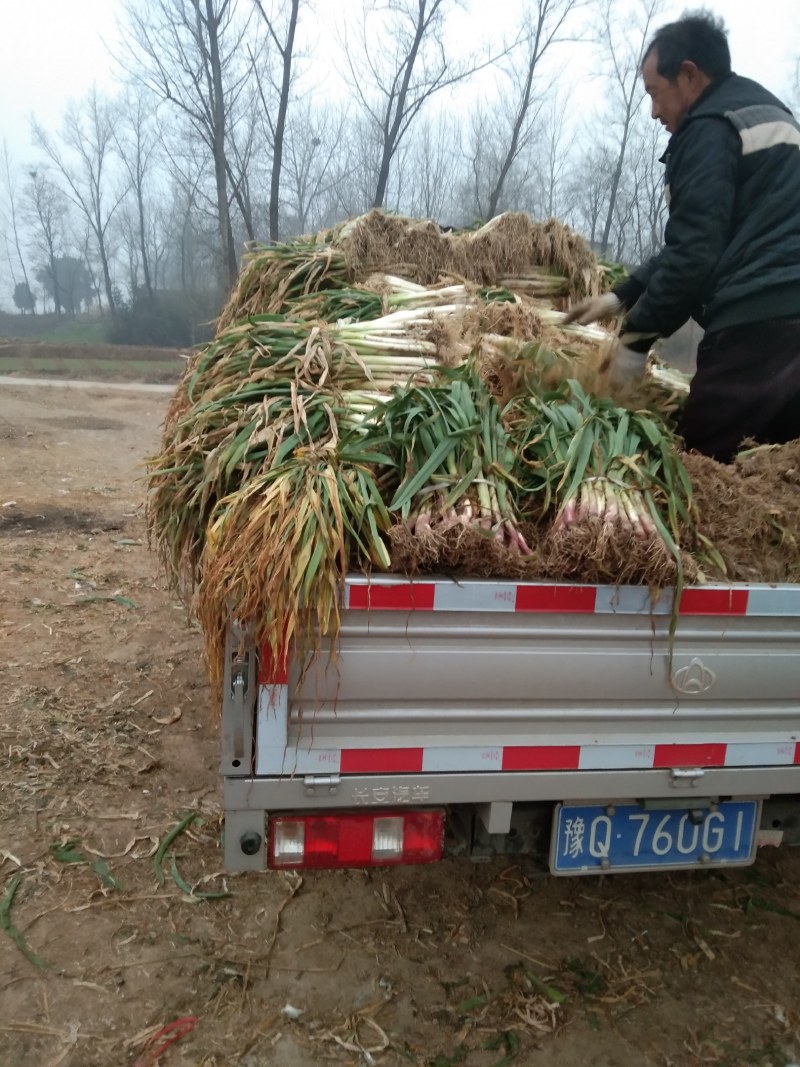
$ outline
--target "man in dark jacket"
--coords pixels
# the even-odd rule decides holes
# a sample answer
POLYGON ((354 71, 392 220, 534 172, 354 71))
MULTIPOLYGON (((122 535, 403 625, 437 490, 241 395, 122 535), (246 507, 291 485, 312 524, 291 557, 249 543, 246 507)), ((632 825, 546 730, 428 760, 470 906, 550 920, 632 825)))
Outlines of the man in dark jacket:
POLYGON ((663 250, 611 293, 575 307, 569 317, 584 324, 626 310, 621 342, 640 349, 659 336, 669 336, 692 316, 706 329, 681 427, 686 446, 728 463, 746 436, 768 444, 800 438, 800 127, 784 104, 757 83, 733 74, 724 26, 706 13, 686 16, 656 32, 642 63, 643 83, 652 103, 652 114, 672 135, 663 158, 669 213, 663 250))

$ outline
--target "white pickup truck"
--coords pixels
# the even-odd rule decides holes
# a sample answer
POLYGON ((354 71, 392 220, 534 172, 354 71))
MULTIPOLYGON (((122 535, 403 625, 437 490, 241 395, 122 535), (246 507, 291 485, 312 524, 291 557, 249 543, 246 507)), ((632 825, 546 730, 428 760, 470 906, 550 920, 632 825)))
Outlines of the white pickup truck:
POLYGON ((232 870, 348 866, 435 861, 447 850, 484 858, 500 852, 541 852, 556 875, 750 864, 759 845, 797 839, 800 786, 800 586, 710 585, 686 588, 675 613, 671 591, 654 598, 646 588, 421 577, 417 580, 348 576, 336 656, 327 648, 302 672, 298 663, 274 664, 230 629, 222 718, 226 866, 232 870))

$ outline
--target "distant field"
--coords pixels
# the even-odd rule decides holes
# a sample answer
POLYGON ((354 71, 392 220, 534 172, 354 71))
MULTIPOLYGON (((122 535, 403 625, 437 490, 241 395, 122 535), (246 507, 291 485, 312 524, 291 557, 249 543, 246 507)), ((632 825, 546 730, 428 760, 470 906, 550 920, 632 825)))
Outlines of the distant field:
POLYGON ((41 343, 12 341, 0 343, 0 375, 17 375, 21 377, 57 377, 96 380, 112 380, 150 382, 156 383, 177 381, 185 365, 181 350, 95 344, 41 343))
POLYGON ((108 338, 108 322, 99 315, 84 315, 73 318, 52 314, 20 315, 0 312, 0 338, 11 340, 35 342, 40 341, 53 341, 79 343, 105 343, 108 338))
POLYGON ((108 340, 108 325, 104 322, 94 322, 66 321, 42 334, 38 339, 47 343, 57 342, 74 343, 103 344, 108 340))

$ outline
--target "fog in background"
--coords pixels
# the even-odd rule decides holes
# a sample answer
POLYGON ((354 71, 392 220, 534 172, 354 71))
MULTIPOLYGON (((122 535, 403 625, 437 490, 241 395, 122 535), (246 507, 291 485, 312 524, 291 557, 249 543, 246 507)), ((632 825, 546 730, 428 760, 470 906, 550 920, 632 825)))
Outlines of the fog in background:
MULTIPOLYGON (((685 8, 662 0, 382 0, 74 0, 28 0, 5 11, 0 49, 0 102, 4 151, 0 164, 0 301, 5 335, 35 335, 45 316, 100 323, 108 340, 185 346, 201 339, 237 277, 245 245, 313 232, 374 207, 466 227, 509 209, 560 218, 585 236, 601 256, 632 265, 659 249, 665 215, 660 157, 666 138, 649 116, 638 71, 643 46, 656 28, 685 8)), ((794 0, 770 0, 768 19, 763 6, 720 0, 711 7, 728 24, 735 71, 760 81, 789 102, 796 100, 800 28, 794 0)))

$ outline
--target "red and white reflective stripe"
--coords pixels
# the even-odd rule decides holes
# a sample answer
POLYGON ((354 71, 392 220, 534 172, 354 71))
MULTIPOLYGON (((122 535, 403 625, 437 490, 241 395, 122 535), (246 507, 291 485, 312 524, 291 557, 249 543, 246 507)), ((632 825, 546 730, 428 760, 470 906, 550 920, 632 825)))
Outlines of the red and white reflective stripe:
POLYGON ((791 738, 780 741, 744 741, 726 742, 633 744, 425 747, 328 749, 309 746, 287 748, 284 730, 280 737, 273 731, 277 725, 271 718, 265 720, 259 732, 265 743, 258 746, 259 762, 256 773, 312 774, 404 774, 463 772, 564 771, 735 767, 800 765, 800 743, 791 738))
MULTIPOLYGON (((459 581, 451 580, 407 581, 402 579, 384 578, 371 581, 365 578, 349 577, 345 594, 345 607, 350 610, 397 611, 517 612, 585 614, 672 614, 672 593, 666 590, 654 599, 649 590, 640 586, 613 586, 501 582, 471 580, 459 581)), ((685 588, 680 599, 679 614, 685 616, 767 616, 800 617, 800 585, 718 585, 685 588)))

